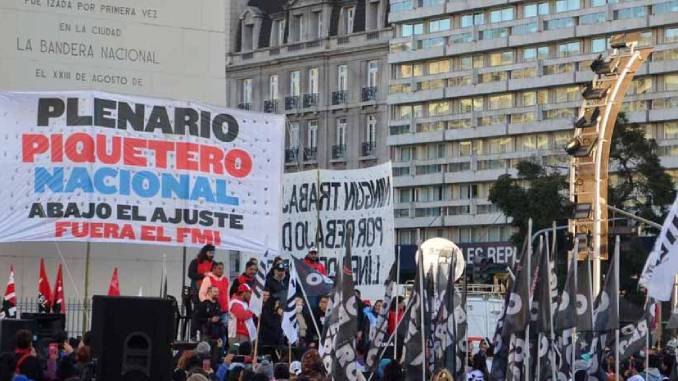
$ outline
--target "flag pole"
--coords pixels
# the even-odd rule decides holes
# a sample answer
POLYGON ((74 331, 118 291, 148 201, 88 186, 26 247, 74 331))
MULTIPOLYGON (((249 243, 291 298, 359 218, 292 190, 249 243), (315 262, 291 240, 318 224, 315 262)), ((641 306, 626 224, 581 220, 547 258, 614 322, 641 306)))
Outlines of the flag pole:
MULTIPOLYGON (((395 297, 396 304, 395 309, 395 316, 396 326, 394 330, 395 335, 394 340, 394 344, 393 357, 397 362, 397 351, 398 345, 397 334, 397 330, 399 326, 399 305, 398 301, 399 297, 400 268, 401 245, 397 245, 396 264, 396 272, 395 297)), ((390 304, 393 301, 389 301, 390 304)))
MULTIPOLYGON (((615 238, 614 265, 615 281, 616 282, 615 287, 617 291, 617 296, 616 309, 615 313, 619 322, 619 268, 620 246, 620 237, 618 234, 615 238)), ((615 329, 615 377, 619 380, 620 372, 620 351, 619 346, 620 332, 619 325, 618 323, 615 329)))
MULTIPOLYGON (((420 320, 421 324, 420 328, 421 344, 422 351, 426 352, 425 324, 424 309, 424 283, 423 252, 421 252, 421 230, 418 230, 418 248, 417 252, 420 263, 418 263, 419 281, 420 314, 420 320)), ((426 380, 426 357, 424 354, 424 359, 422 365, 422 380, 426 380)))
MULTIPOLYGON (((549 339, 550 339, 549 345, 551 368, 552 380, 557 380, 556 375, 556 363, 555 350, 552 349, 555 344, 554 321, 554 312, 552 308, 553 306, 551 293, 549 291, 549 302, 548 306, 550 313, 549 312, 550 319, 549 323, 550 331, 549 339)), ((546 275, 548 280, 548 286, 550 289, 551 279, 551 271, 552 267, 551 262, 551 254, 555 259, 556 251, 556 221, 553 221, 553 231, 552 229, 553 240, 550 251, 548 246, 548 244, 546 248, 547 252, 547 257, 548 265, 547 267, 548 271, 546 275)), ((555 268, 555 263, 553 265, 555 268)))
MULTIPOLYGON (((575 372, 576 352, 577 336, 576 317, 575 319, 575 325, 572 332, 572 350, 570 371, 571 375, 571 380, 574 381, 575 372)), ((578 268, 578 241, 577 239, 574 250, 572 253, 573 269, 574 271, 573 276, 574 280, 575 290, 578 290, 578 279, 577 275, 578 268)), ((576 302, 576 294, 573 296, 576 302)))
MULTIPOLYGON (((527 277, 528 297, 527 306, 528 314, 531 315, 531 301, 532 299, 531 294, 532 290, 531 275, 531 260, 533 247, 532 246, 532 238, 533 222, 532 218, 528 218, 528 227, 527 266, 523 271, 527 270, 527 277)), ((529 318, 528 323, 525 332, 525 340, 528 344, 525 353, 525 359, 524 363, 525 371, 525 379, 528 380, 530 379, 530 350, 529 346, 530 334, 530 329, 529 318)))
POLYGON ((261 318, 263 314, 263 304, 262 307, 262 312, 257 320, 256 336, 253 351, 253 358, 255 362, 258 354, 259 340, 261 320, 261 318))

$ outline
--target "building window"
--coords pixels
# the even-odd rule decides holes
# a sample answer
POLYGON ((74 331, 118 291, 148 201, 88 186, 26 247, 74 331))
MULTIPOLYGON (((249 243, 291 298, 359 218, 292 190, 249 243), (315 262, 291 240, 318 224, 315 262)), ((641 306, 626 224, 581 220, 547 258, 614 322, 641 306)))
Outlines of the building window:
POLYGON ((335 144, 340 147, 345 147, 346 143, 346 133, 347 119, 345 118, 340 118, 337 122, 336 132, 335 139, 335 144))
POLYGON ((378 79, 379 66, 379 62, 375 60, 371 61, 369 61, 367 65, 368 69, 367 83, 367 87, 377 87, 378 79))
POLYGON ((278 21, 278 26, 277 30, 279 45, 283 45, 285 42, 284 37, 285 39, 285 19, 282 19, 278 21))
POLYGON ((554 30, 573 27, 574 25, 574 19, 571 17, 567 17, 565 18, 548 20, 545 24, 546 24, 546 29, 549 30, 554 30))
POLYGON ((248 50, 252 50, 256 49, 255 42, 254 24, 246 24, 245 26, 244 24, 243 35, 243 42, 242 47, 243 45, 243 50, 248 51, 248 50))
POLYGON ((563 12, 575 10, 580 9, 581 5, 579 0, 557 0, 556 3, 556 12, 563 12))
POLYGON ((308 86, 308 93, 311 94, 318 94, 319 92, 319 69, 317 68, 312 68, 308 70, 309 79, 308 86))
POLYGON ((342 64, 337 66, 337 90, 340 91, 347 91, 348 89, 348 67, 346 64, 342 64))
POLYGON ((372 115, 368 115, 367 117, 366 130, 366 136, 365 138, 367 143, 373 146, 376 144, 376 136, 377 124, 377 120, 376 116, 372 115))
POLYGON ((646 6, 637 6, 639 7, 626 8, 615 11, 615 19, 618 20, 628 19, 642 17, 646 16, 646 6))
POLYGON ((559 57, 567 57, 576 55, 580 53, 581 51, 580 46, 580 42, 578 41, 573 41, 575 42, 564 43, 559 45, 559 57))
POLYGON ((496 66, 512 64, 514 60, 514 56, 513 51, 507 51, 503 52, 493 53, 489 55, 489 61, 490 66, 496 66))
POLYGON ((538 15, 549 15, 549 2, 541 2, 537 3, 528 4, 523 6, 523 18, 534 17, 538 15))
POLYGON ((252 101, 253 84, 253 80, 251 79, 245 79, 242 81, 241 102, 244 105, 251 105, 252 101))
POLYGON ((272 25, 271 42, 271 46, 279 46, 284 44, 284 19, 277 19, 272 21, 272 25))
POLYGON ((322 20, 322 13, 321 11, 317 11, 312 13, 312 17, 311 22, 312 22, 311 27, 312 38, 314 39, 318 39, 322 37, 322 31, 323 27, 322 20))
POLYGON ((678 28, 671 28, 669 29, 665 29, 664 32, 664 43, 669 43, 678 42, 678 28))
POLYGON ((606 12, 603 12, 599 13, 595 13, 591 14, 583 15, 579 17, 579 24, 582 25, 587 25, 606 22, 607 18, 607 14, 606 12))
POLYGON ((430 21, 429 26, 429 33, 435 33, 437 32, 450 30, 451 26, 450 20, 449 18, 445 18, 445 19, 434 20, 430 21))
POLYGON ((297 122, 290 122, 290 126, 288 131, 289 137, 289 148, 294 149, 298 148, 299 146, 299 123, 297 122))
POLYGON ((293 96, 300 96, 301 94, 301 87, 300 83, 301 77, 301 72, 299 71, 293 71, 291 72, 290 73, 290 95, 293 96))
POLYGON ((424 23, 415 23, 413 24, 403 24, 401 30, 401 37, 409 37, 417 35, 420 35, 424 33, 424 23))
POLYGON ((484 24, 484 14, 482 13, 474 13, 476 14, 463 15, 461 18, 461 26, 462 28, 469 27, 475 25, 480 25, 484 24))
POLYGON ((292 24, 290 29, 290 38, 291 42, 298 42, 303 40, 303 33, 304 29, 303 20, 303 15, 295 15, 292 20, 292 24))
POLYGON ((275 75, 271 75, 269 78, 269 99, 272 100, 277 100, 279 96, 279 77, 276 73, 275 75))
POLYGON ((318 121, 316 120, 312 120, 308 122, 307 129, 307 148, 313 150, 317 149, 317 139, 318 121))
POLYGON ((346 34, 349 34, 353 33, 354 24, 355 16, 355 7, 348 7, 346 8, 345 9, 345 28, 346 34))
POLYGON ((498 9, 490 11, 490 23, 496 23, 506 21, 510 21, 514 19, 514 10, 511 6, 507 8, 498 9))
POLYGON ((591 52, 594 53, 598 53, 605 52, 607 49, 607 39, 605 38, 595 38, 591 40, 591 52))

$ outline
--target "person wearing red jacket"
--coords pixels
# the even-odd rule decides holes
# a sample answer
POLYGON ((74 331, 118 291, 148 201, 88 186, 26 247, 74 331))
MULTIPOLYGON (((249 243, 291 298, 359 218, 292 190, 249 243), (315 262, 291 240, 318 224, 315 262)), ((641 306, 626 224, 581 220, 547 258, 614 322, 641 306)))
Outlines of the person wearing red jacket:
POLYGON ((256 327, 254 321, 255 315, 249 308, 249 302, 251 295, 251 288, 245 283, 238 286, 237 292, 232 297, 229 303, 229 308, 230 318, 228 324, 228 334, 230 343, 240 343, 252 341, 256 336, 256 327))
POLYGON ((393 299, 388 315, 388 322, 387 331, 389 336, 393 333, 396 327, 404 317, 406 306, 404 302, 404 298, 401 296, 397 296, 399 297, 393 299))
POLYGON ((315 247, 311 247, 308 252, 306 257, 304 259, 304 263, 311 267, 316 271, 326 276, 328 275, 324 264, 320 263, 317 250, 315 247))
POLYGON ((252 258, 246 263, 245 267, 245 271, 241 275, 234 279, 230 289, 230 295, 232 296, 238 292, 239 286, 243 284, 247 284, 250 288, 254 286, 255 278, 258 268, 258 263, 256 259, 252 258))

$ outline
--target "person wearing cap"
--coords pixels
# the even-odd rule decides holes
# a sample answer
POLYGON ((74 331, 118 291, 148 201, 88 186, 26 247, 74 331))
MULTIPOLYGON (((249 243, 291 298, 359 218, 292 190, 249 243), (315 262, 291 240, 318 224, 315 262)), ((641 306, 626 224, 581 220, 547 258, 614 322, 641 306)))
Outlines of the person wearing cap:
POLYGON ((274 260, 272 269, 267 276, 265 288, 269 290, 271 297, 275 298, 280 301, 285 301, 287 297, 287 291, 289 283, 289 275, 287 271, 287 268, 282 260, 277 261, 279 257, 274 260))
POLYGON ((255 276, 257 272, 258 267, 258 263, 256 259, 252 258, 245 264, 245 271, 239 276, 233 280, 229 294, 232 296, 236 293, 240 285, 247 284, 250 288, 254 286, 255 280, 255 276))
POLYGON ((300 361, 294 361, 290 363, 289 368, 289 372, 291 375, 298 376, 301 374, 302 370, 302 366, 300 361))
POLYGON ((229 342, 234 343, 251 342, 256 336, 256 326, 254 323, 254 313, 249 308, 249 301, 252 293, 250 286, 245 283, 239 285, 237 291, 232 297, 229 303, 229 310, 230 316, 228 324, 228 330, 229 342))
POLYGON ((320 263, 317 250, 315 247, 311 247, 308 252, 304 259, 304 263, 311 267, 316 271, 326 276, 328 275, 324 264, 320 263))

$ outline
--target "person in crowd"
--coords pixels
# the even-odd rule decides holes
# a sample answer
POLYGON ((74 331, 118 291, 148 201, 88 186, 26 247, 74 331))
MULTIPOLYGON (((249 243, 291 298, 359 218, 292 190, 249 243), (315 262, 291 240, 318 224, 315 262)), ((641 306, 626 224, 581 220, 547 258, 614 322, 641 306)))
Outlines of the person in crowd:
POLYGON ((237 291, 230 300, 229 311, 231 315, 229 319, 228 328, 229 341, 235 343, 251 342, 251 333, 256 332, 256 326, 253 320, 255 317, 253 312, 249 310, 249 303, 252 291, 250 287, 247 283, 239 284, 237 291))
POLYGON ((273 365, 269 360, 265 359, 259 363, 256 369, 256 374, 259 375, 264 375, 266 380, 267 381, 271 380, 273 377, 274 373, 274 369, 273 365))
POLYGON ((276 352, 275 348, 284 344, 282 326, 281 302, 275 297, 271 297, 263 304, 262 309, 261 320, 259 332, 260 348, 260 353, 274 356, 276 352))
POLYGON ((643 370, 643 359, 640 358, 636 359, 631 358, 628 364, 628 368, 625 375, 626 377, 626 381, 645 381, 641 373, 643 370))
POLYGON ((659 356, 654 353, 650 353, 648 359, 648 367, 645 371, 644 376, 644 381, 662 381, 663 379, 659 369, 661 366, 661 360, 659 356))
POLYGON ((450 372, 446 369, 441 369, 434 373, 434 374, 432 378, 432 381, 454 381, 454 378, 450 372))
POLYGON ((16 362, 15 375, 22 375, 31 380, 36 381, 44 381, 43 371, 32 344, 33 335, 31 331, 23 329, 16 332, 16 341, 15 358, 16 362))
MULTIPOLYGON (((45 377, 48 378, 64 380, 79 376, 78 370, 76 367, 76 354, 68 339, 68 336, 66 332, 61 331, 56 334, 53 341, 57 344, 57 353, 53 363, 56 365, 56 371, 49 375, 53 375, 55 377, 45 377)), ((48 361, 49 366, 52 362, 51 357, 48 361)))
MULTIPOLYGON (((190 263, 188 269, 188 276, 191 281, 190 288, 190 300, 185 300, 186 314, 191 317, 200 302, 199 297, 199 293, 200 287, 204 278, 207 273, 211 272, 214 260, 215 248, 212 244, 205 244, 200 250, 195 258, 190 263)), ((196 327, 192 325, 190 331, 191 337, 194 337, 196 332, 200 327, 196 327)))
POLYGON ((274 379, 277 381, 289 381, 290 377, 290 373, 288 364, 284 363, 277 363, 274 367, 274 379))
POLYGON ((292 378, 293 377, 297 377, 301 374, 302 370, 302 366, 300 361, 292 361, 289 366, 289 372, 292 378))
POLYGON ((317 250, 315 247, 311 247, 308 252, 304 259, 304 263, 318 272, 322 274, 327 276, 327 271, 324 265, 320 262, 317 250))
POLYGON ((276 257, 273 263, 273 267, 267 276, 265 288, 268 289, 272 296, 281 301, 286 300, 287 296, 287 291, 289 283, 289 275, 286 267, 281 258, 278 262, 277 259, 281 257, 276 257))
MULTIPOLYGON (((329 295, 322 295, 319 299, 317 307, 313 309, 313 316, 320 332, 322 334, 324 327, 324 323, 327 316, 329 303, 329 295)), ((319 341, 319 337, 314 328, 313 329, 307 330, 307 334, 306 338, 308 343, 313 343, 317 346, 319 341)))
POLYGON ((379 299, 377 300, 376 300, 373 307, 372 308, 372 312, 375 316, 379 316, 381 313, 381 312, 383 305, 383 300, 379 299))
POLYGON ((474 354, 471 361, 471 372, 467 373, 467 381, 484 381, 489 379, 488 374, 486 361, 486 357, 483 353, 479 353, 474 354))
POLYGON ((221 322, 221 308, 218 301, 219 295, 219 289, 216 287, 210 286, 207 291, 207 298, 201 302, 195 312, 194 317, 195 325, 200 327, 202 336, 210 340, 220 340, 224 335, 225 328, 221 322))
POLYGON ((15 356, 11 353, 7 352, 0 354, 0 381, 11 381, 14 377, 14 373, 16 366, 16 361, 15 356))
POLYGON ((254 285, 255 280, 255 276, 257 272, 258 267, 258 263, 256 259, 252 258, 245 264, 245 271, 241 275, 234 279, 229 293, 232 297, 238 290, 240 285, 245 284, 252 288, 254 285))
MULTIPOLYGON (((298 324, 298 337, 306 339, 310 329, 314 331, 313 322, 311 322, 309 317, 305 314, 304 303, 303 299, 299 297, 295 298, 296 306, 296 316, 298 324)), ((303 347, 307 344, 304 342, 300 344, 303 347)))
POLYGON ((398 362, 399 361, 392 361, 387 365, 386 365, 383 371, 383 375, 382 380, 385 381, 405 381, 405 377, 402 368, 398 362))
POLYGON ((191 361, 197 356, 193 350, 187 350, 182 353, 177 361, 177 365, 173 372, 172 381, 185 381, 189 376, 188 372, 191 367, 191 361))
POLYGON ((310 349, 302 355, 301 362, 301 372, 300 376, 304 376, 313 381, 321 381, 326 376, 325 369, 320 356, 319 352, 315 349, 310 349))
POLYGON ((208 291, 210 287, 216 287, 218 290, 218 295, 217 299, 220 309, 220 321, 224 329, 224 334, 221 338, 224 348, 227 348, 227 337, 226 333, 228 325, 229 309, 229 283, 228 278, 224 276, 224 266, 222 262, 215 262, 212 271, 206 274, 201 285, 199 293, 200 303, 209 298, 208 291))
POLYGON ((394 331, 396 327, 404 317, 406 307, 403 296, 394 297, 390 306, 390 310, 388 316, 388 334, 391 335, 394 331))

